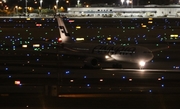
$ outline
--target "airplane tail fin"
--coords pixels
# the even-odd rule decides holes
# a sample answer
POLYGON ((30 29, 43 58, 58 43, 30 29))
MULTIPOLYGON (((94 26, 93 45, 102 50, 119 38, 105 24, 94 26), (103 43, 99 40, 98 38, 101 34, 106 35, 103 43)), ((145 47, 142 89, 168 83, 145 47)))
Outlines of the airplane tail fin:
POLYGON ((60 37, 59 37, 58 41, 64 43, 72 42, 71 37, 70 39, 70 35, 67 30, 62 18, 61 17, 57 17, 57 20, 59 29, 59 33, 60 37))

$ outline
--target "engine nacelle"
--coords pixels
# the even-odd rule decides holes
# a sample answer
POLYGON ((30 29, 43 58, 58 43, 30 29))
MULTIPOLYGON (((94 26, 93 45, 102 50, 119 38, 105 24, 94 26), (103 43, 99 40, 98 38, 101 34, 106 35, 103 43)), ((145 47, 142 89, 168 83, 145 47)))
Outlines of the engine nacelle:
POLYGON ((84 62, 84 66, 90 68, 97 68, 101 65, 99 64, 97 59, 93 57, 89 57, 85 59, 84 62))

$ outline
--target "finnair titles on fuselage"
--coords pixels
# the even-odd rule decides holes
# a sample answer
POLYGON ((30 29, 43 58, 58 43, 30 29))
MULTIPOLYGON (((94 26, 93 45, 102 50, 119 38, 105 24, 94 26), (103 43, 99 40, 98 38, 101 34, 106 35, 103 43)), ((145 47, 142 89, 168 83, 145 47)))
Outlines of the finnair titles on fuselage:
POLYGON ((85 63, 86 66, 95 67, 99 65, 98 62, 99 60, 97 59, 102 58, 107 58, 107 61, 116 61, 117 64, 117 61, 123 61, 137 63, 142 67, 144 66, 146 62, 150 61, 153 57, 153 55, 151 51, 147 48, 139 46, 130 46, 112 45, 99 45, 85 43, 79 44, 72 42, 72 41, 64 23, 61 17, 57 17, 58 24, 60 37, 59 40, 63 46, 64 50, 71 52, 71 54, 73 54, 81 56, 83 55, 86 56, 85 63))

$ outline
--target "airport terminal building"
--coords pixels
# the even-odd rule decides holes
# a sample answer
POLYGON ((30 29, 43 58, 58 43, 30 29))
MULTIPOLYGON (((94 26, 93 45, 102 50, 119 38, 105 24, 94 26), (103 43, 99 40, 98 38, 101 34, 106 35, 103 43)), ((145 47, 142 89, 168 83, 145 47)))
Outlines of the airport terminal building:
POLYGON ((139 6, 133 7, 135 6, 119 7, 69 7, 67 10, 68 16, 71 17, 179 17, 180 15, 180 5, 167 5, 163 6, 155 5, 147 5, 145 6, 139 6))

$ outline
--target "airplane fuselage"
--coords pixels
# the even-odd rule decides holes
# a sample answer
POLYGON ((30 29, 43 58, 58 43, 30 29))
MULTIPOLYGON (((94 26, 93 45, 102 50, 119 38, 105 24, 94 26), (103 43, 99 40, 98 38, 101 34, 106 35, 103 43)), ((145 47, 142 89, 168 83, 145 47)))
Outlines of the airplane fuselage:
POLYGON ((153 57, 153 56, 152 52, 148 49, 144 47, 138 46, 130 46, 112 45, 105 45, 97 44, 79 43, 72 43, 70 44, 65 44, 66 50, 78 53, 81 55, 83 55, 91 57, 96 57, 100 58, 105 59, 105 56, 109 56, 109 59, 106 59, 107 61, 112 60, 121 61, 125 61, 130 62, 137 63, 141 60, 145 61, 146 62, 150 61, 153 57))

